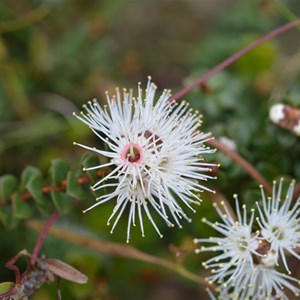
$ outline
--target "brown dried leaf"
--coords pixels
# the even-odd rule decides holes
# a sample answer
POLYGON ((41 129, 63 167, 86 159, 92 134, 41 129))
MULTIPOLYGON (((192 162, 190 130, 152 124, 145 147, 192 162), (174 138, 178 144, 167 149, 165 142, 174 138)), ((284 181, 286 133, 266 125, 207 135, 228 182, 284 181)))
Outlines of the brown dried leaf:
POLYGON ((60 277, 69 281, 74 282, 80 284, 84 284, 88 281, 88 277, 82 273, 71 266, 57 259, 46 259, 46 263, 50 271, 56 275, 60 277))

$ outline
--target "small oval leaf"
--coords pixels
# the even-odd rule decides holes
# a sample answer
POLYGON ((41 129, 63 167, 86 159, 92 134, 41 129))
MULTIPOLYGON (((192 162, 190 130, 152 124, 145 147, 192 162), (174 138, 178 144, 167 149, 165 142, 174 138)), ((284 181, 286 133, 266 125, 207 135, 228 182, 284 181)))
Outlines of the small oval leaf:
POLYGON ((0 283, 0 295, 9 291, 13 288, 14 288, 15 284, 14 282, 4 282, 0 283))
POLYGON ((48 267, 51 272, 60 277, 69 281, 80 284, 84 284, 88 281, 88 277, 82 273, 71 266, 57 259, 46 259, 46 262, 48 267))
POLYGON ((31 217, 33 213, 33 209, 32 208, 27 202, 23 201, 19 193, 14 193, 12 201, 13 212, 13 216, 16 218, 21 219, 27 219, 31 217))
POLYGON ((65 214, 69 212, 72 209, 73 205, 73 198, 70 196, 65 194, 65 193, 52 190, 51 192, 51 196, 54 204, 56 208, 61 214, 65 214))
POLYGON ((53 204, 54 203, 50 200, 45 199, 45 201, 41 204, 37 204, 37 209, 43 214, 47 216, 51 215, 57 210, 53 204))
MULTIPOLYGON (((79 170, 75 171, 69 171, 67 177, 67 194, 75 198, 82 199, 84 199, 86 194, 82 185, 78 183, 78 179, 81 175, 83 179, 83 172, 79 170)), ((87 179, 90 179, 88 178, 90 177, 86 176, 87 179)))
POLYGON ((44 197, 42 192, 43 184, 43 180, 41 174, 36 174, 33 176, 27 181, 26 186, 26 187, 30 193, 31 193, 34 200, 39 204, 43 204, 44 202, 44 197))
POLYGON ((66 179, 67 175, 68 172, 70 168, 70 164, 66 161, 59 159, 54 159, 52 162, 50 169, 50 175, 52 183, 56 186, 58 186, 61 184, 62 180, 66 179))
POLYGON ((27 183, 33 176, 41 174, 39 169, 35 167, 31 166, 27 166, 23 171, 21 177, 21 182, 22 186, 26 186, 27 183))
POLYGON ((6 202, 15 190, 17 189, 18 185, 18 180, 15 176, 8 174, 3 176, 0 179, 0 200, 6 202))
POLYGON ((11 206, 6 206, 8 207, 0 207, 0 223, 1 223, 8 229, 12 229, 16 227, 18 225, 19 221, 19 220, 14 217, 13 214, 13 210, 11 206))

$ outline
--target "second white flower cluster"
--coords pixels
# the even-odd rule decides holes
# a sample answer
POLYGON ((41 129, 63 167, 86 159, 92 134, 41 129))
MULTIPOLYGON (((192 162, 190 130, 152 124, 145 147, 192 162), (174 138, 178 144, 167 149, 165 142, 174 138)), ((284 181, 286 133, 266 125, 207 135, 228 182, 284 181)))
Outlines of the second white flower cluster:
MULTIPOLYGON (((200 248, 196 249, 196 253, 212 251, 218 254, 203 263, 204 267, 211 270, 212 275, 208 279, 210 283, 219 284, 217 289, 221 299, 250 299, 254 300, 263 299, 289 299, 285 292, 289 290, 299 297, 300 290, 296 285, 298 279, 292 277, 288 261, 288 256, 300 259, 298 252, 300 245, 300 197, 293 203, 294 182, 291 182, 285 198, 281 197, 283 186, 283 179, 278 183, 278 187, 274 181, 272 196, 267 198, 261 186, 262 199, 256 205, 258 214, 255 221, 255 209, 250 210, 250 219, 245 204, 240 208, 238 199, 235 194, 236 210, 236 216, 222 201, 221 206, 215 205, 216 210, 222 221, 213 223, 205 219, 202 221, 217 230, 222 236, 205 239, 195 239, 193 242, 203 244, 200 248), (280 272, 280 265, 286 272, 280 272), (255 232, 253 228, 259 228, 255 232)), ((215 299, 211 292, 210 296, 215 299)))

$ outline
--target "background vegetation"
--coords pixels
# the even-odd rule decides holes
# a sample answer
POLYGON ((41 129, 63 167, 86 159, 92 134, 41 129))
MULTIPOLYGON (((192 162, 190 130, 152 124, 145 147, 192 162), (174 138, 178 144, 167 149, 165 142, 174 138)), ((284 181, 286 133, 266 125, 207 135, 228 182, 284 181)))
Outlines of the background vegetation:
MULTIPOLYGON (((80 110, 81 105, 94 97, 103 103, 105 90, 113 93, 115 86, 135 88, 139 80, 144 84, 149 74, 160 89, 172 88, 174 93, 253 40, 300 14, 300 2, 296 0, 239 1, 235 0, 146 0, 142 1, 92 0, 13 1, 1 0, 0 8, 0 175, 11 174, 21 179, 26 187, 26 166, 33 165, 39 169, 46 185, 60 165, 49 167, 56 157, 68 161, 72 170, 79 170, 83 150, 73 146, 73 140, 88 145, 100 146, 99 142, 87 127, 72 116, 72 112, 80 110)), ((244 157, 271 182, 282 176, 300 181, 299 137, 272 124, 267 116, 270 105, 280 102, 300 107, 300 51, 299 30, 292 30, 276 39, 262 45, 188 95, 186 99, 203 114, 203 130, 211 132, 217 138, 226 137, 234 142, 237 150, 244 157)), ((83 286, 62 282, 63 299, 186 299, 202 299, 206 293, 203 288, 162 268, 137 261, 106 255, 48 236, 42 250, 48 257, 57 257, 76 267, 89 276, 89 283, 83 286)), ((201 263, 204 256, 193 254, 192 238, 208 236, 211 230, 201 223, 202 216, 214 218, 211 194, 203 194, 204 203, 193 217, 193 222, 180 230, 168 229, 157 219, 165 238, 160 239, 150 224, 146 224, 146 237, 141 239, 139 230, 133 230, 132 245, 155 256, 184 261, 186 267, 195 273, 205 275, 201 263), (178 249, 186 250, 175 258, 178 249)), ((4 268, 4 264, 21 249, 32 249, 38 234, 27 227, 25 219, 46 219, 52 207, 36 206, 32 200, 28 204, 28 215, 23 208, 16 221, 16 205, 0 205, 0 281, 14 281, 14 273, 4 268)), ((126 235, 123 231, 127 219, 121 220, 114 234, 110 235, 106 222, 112 206, 104 205, 83 215, 81 211, 95 201, 91 195, 83 200, 73 202, 58 224, 92 237, 124 243, 126 235)), ((206 158, 211 161, 220 162, 221 166, 217 172, 218 180, 208 183, 231 201, 234 192, 246 203, 252 206, 259 198, 258 184, 239 166, 221 152, 206 158)), ((55 299, 55 284, 44 286, 32 299, 55 299)))

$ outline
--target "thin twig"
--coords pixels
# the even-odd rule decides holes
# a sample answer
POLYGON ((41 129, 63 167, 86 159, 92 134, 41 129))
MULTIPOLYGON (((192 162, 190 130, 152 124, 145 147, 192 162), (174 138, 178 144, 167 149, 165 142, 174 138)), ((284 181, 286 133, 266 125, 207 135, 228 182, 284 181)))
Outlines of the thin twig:
MULTIPOLYGON (((300 25, 300 18, 294 21, 283 25, 270 32, 258 39, 239 51, 223 61, 223 62, 219 64, 203 75, 191 84, 181 90, 171 97, 171 100, 177 100, 195 88, 200 86, 204 84, 211 77, 227 67, 236 61, 244 55, 265 42, 292 28, 296 27, 300 25)), ((236 152, 230 150, 223 146, 220 142, 215 139, 208 142, 220 150, 227 155, 237 162, 247 173, 259 183, 263 185, 267 192, 271 194, 272 190, 271 185, 267 181, 255 168, 236 152)))
POLYGON ((45 224, 41 229, 39 236, 33 251, 31 258, 31 265, 35 265, 35 261, 38 256, 44 240, 51 227, 55 221, 59 218, 60 214, 60 212, 56 211, 48 220, 45 224))
MULTIPOLYGON (((61 181, 60 185, 56 186, 50 185, 45 185, 42 189, 42 193, 46 195, 47 194, 48 194, 53 190, 58 191, 62 191, 66 190, 67 186, 67 180, 65 179, 61 181)), ((76 180, 78 184, 83 185, 91 182, 91 178, 89 177, 87 173, 82 174, 84 175, 78 177, 76 180)), ((30 192, 26 192, 21 195, 21 199, 24 201, 27 201, 31 199, 32 198, 32 194, 30 192)), ((103 171, 98 171, 97 176, 98 177, 102 177, 103 175, 103 171)))
POLYGON ((210 144, 231 158, 241 166, 252 178, 260 184, 262 184, 266 191, 270 194, 272 194, 272 187, 264 177, 246 160, 237 152, 231 150, 222 144, 222 143, 215 139, 213 139, 208 142, 210 144))
POLYGON ((14 299, 9 296, 11 296, 15 294, 18 290, 18 288, 16 287, 14 287, 8 291, 4 293, 2 293, 0 294, 1 298, 0 298, 1 300, 4 299, 14 299))
POLYGON ((58 300, 62 300, 61 285, 61 277, 57 276, 57 294, 58 300))
POLYGON ((207 81, 211 77, 227 67, 247 53, 249 52, 258 46, 271 39, 290 29, 291 29, 300 25, 300 18, 294 21, 283 25, 268 33, 234 54, 213 68, 195 81, 191 84, 177 92, 171 99, 173 100, 177 100, 181 98, 186 94, 207 81))
MULTIPOLYGON (((45 195, 50 194, 52 190, 59 191, 65 191, 67 187, 67 180, 65 179, 61 181, 60 185, 56 186, 50 185, 46 185, 42 187, 42 193, 45 195)), ((90 183, 92 181, 86 171, 82 176, 79 176, 76 180, 79 185, 84 185, 90 183)), ((21 194, 21 199, 26 202, 33 198, 31 192, 27 191, 21 194)), ((104 174, 109 173, 109 172, 108 168, 104 170, 99 170, 96 175, 98 178, 102 178, 104 174)), ((10 196, 8 201, 5 202, 0 200, 0 207, 5 207, 7 204, 12 202, 12 197, 13 195, 10 196)))
MULTIPOLYGON (((79 233, 62 228, 58 226, 53 226, 48 233, 53 236, 77 245, 100 252, 116 256, 138 260, 160 266, 170 270, 182 276, 203 286, 212 288, 216 287, 213 285, 208 283, 204 278, 193 273, 187 270, 182 266, 174 263, 168 260, 157 257, 143 252, 133 247, 128 245, 110 242, 89 237, 83 235, 79 233)), ((40 231, 44 224, 40 221, 34 220, 28 220, 26 223, 27 227, 37 231, 40 231)))

